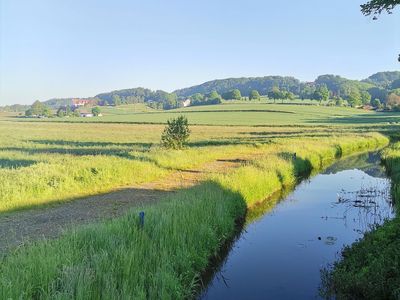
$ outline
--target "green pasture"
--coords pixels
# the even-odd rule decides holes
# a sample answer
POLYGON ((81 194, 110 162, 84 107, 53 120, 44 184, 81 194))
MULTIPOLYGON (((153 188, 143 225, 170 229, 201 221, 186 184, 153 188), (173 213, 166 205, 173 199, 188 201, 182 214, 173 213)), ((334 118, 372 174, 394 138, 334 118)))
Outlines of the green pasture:
POLYGON ((314 105, 298 105, 295 103, 275 104, 259 102, 250 103, 248 102, 226 102, 219 105, 196 106, 165 111, 154 110, 143 105, 144 104, 128 105, 116 107, 101 107, 104 117, 82 118, 71 117, 42 119, 34 119, 19 117, 14 119, 20 121, 61 122, 94 122, 117 123, 147 123, 164 124, 169 119, 178 115, 182 114, 186 116, 191 124, 206 125, 222 125, 259 126, 278 125, 282 126, 293 125, 341 125, 364 124, 400 124, 400 113, 394 112, 377 112, 347 107, 333 107, 314 105))

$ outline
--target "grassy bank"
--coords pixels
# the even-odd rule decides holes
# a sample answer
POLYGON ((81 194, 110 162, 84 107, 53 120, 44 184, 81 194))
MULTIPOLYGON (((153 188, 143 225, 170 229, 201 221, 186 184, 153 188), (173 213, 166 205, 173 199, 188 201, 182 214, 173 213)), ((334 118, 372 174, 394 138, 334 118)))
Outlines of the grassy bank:
MULTIPOLYGON (((366 234, 364 238, 350 246, 345 248, 342 254, 343 259, 335 264, 333 270, 328 276, 327 293, 336 294, 338 299, 400 299, 400 217, 397 213, 397 217, 393 220, 386 222, 375 230, 366 234)), ((400 199, 400 143, 396 143, 384 150, 382 155, 382 159, 392 180, 392 191, 398 213, 400 207, 399 203, 400 199)))
POLYGON ((71 153, 67 146, 61 150, 65 153, 52 153, 52 147, 44 148, 45 153, 41 153, 41 148, 37 147, 32 151, 28 149, 21 151, 25 153, 0 152, 0 162, 12 161, 13 165, 19 161, 20 166, 12 168, 0 168, 0 213, 13 210, 69 200, 85 196, 108 192, 120 186, 137 185, 163 178, 178 170, 195 168, 219 158, 229 158, 238 156, 255 155, 265 149, 268 145, 240 145, 236 146, 225 146, 207 147, 165 151, 164 149, 157 148, 144 151, 132 151, 117 147, 113 148, 108 146, 101 149, 91 149, 87 147, 76 149, 71 153), (81 150, 81 155, 76 153, 81 150), (98 151, 92 154, 91 151, 98 151))
POLYGON ((246 214, 246 206, 250 207, 271 195, 285 185, 293 184, 300 175, 308 175, 314 168, 319 169, 341 155, 364 150, 370 150, 388 143, 386 138, 377 134, 370 135, 323 139, 306 139, 297 142, 277 141, 265 155, 227 175, 215 176, 202 184, 189 189, 180 191, 159 204, 146 208, 145 226, 141 228, 138 223, 138 210, 130 212, 126 216, 105 223, 87 226, 67 233, 59 239, 39 242, 33 245, 22 247, 2 259, 0 266, 0 295, 2 299, 18 299, 22 298, 45 299, 132 299, 179 299, 192 297, 198 287, 200 275, 207 267, 210 257, 216 255, 222 244, 235 233, 235 222, 246 214), (295 160, 292 155, 294 151, 297 154, 295 160))

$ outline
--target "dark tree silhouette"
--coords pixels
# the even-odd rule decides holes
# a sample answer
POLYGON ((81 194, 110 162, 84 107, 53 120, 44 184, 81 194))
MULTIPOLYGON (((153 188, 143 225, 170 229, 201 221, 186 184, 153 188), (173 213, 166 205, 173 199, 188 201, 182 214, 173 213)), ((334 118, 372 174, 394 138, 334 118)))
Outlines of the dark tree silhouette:
MULTIPOLYGON (((373 19, 376 20, 378 15, 385 11, 389 14, 392 14, 392 11, 395 7, 396 6, 400 4, 400 0, 371 0, 365 4, 361 5, 361 10, 364 15, 368 16, 372 14, 373 15, 374 15, 373 19)), ((398 60, 400 63, 400 55, 399 53, 398 60)))
POLYGON ((389 14, 391 14, 393 9, 396 5, 400 4, 400 0, 371 0, 365 4, 361 5, 361 10, 364 15, 368 16, 372 14, 373 15, 378 15, 385 11, 389 14))

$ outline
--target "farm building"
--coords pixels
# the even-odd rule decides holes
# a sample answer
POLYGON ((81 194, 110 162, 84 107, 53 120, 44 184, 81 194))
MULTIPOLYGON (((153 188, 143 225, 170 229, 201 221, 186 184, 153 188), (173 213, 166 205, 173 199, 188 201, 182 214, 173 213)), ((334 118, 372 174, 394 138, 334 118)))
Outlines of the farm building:
POLYGON ((75 107, 85 106, 90 105, 94 105, 96 104, 96 100, 92 99, 87 99, 75 98, 73 99, 72 100, 72 106, 75 107))
POLYGON ((191 100, 189 99, 187 99, 182 102, 183 106, 183 107, 187 107, 190 106, 191 102, 191 100))
POLYGON ((83 117, 92 117, 94 116, 92 112, 86 111, 80 111, 80 116, 83 117))

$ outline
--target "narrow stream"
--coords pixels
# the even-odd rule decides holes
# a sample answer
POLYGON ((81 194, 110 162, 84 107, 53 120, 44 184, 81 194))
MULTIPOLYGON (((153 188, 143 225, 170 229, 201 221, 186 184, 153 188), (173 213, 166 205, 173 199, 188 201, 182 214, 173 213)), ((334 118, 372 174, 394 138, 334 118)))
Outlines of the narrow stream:
POLYGON ((390 181, 386 176, 384 169, 379 163, 378 153, 367 153, 340 160, 320 174, 299 184, 295 190, 281 200, 273 207, 266 206, 265 211, 257 217, 251 214, 242 233, 234 243, 226 258, 216 269, 207 288, 199 298, 206 299, 319 299, 319 288, 321 284, 321 270, 338 259, 342 247, 353 243, 375 224, 381 224, 385 219, 395 217, 390 194, 390 181))

